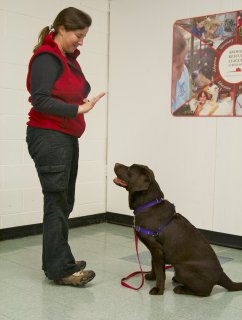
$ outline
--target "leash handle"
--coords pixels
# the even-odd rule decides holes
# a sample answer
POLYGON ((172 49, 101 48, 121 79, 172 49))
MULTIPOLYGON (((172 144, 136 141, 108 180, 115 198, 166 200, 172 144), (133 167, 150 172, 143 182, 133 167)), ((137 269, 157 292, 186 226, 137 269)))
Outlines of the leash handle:
MULTIPOLYGON (((136 230, 134 229, 135 242, 136 252, 139 264, 140 270, 132 273, 126 277, 122 278, 121 281, 121 285, 127 288, 135 290, 139 290, 143 286, 144 282, 144 274, 146 273, 150 273, 147 271, 143 271, 141 265, 138 252, 138 238, 136 230), (125 281, 137 275, 137 274, 141 274, 141 276, 142 280, 140 286, 136 288, 126 283, 125 281)), ((168 269, 173 267, 174 266, 168 265, 164 267, 166 268, 164 269, 168 269)))

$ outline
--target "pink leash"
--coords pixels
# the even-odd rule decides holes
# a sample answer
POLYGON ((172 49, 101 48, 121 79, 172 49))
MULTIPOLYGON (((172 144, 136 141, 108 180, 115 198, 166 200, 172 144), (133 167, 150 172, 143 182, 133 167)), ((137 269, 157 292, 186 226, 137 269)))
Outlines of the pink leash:
MULTIPOLYGON (((127 276, 121 279, 121 285, 127 288, 135 290, 138 290, 143 286, 144 282, 144 274, 146 273, 150 273, 147 271, 143 271, 141 265, 138 252, 138 238, 137 233, 134 229, 135 241, 136 252, 139 264, 140 270, 141 271, 138 271, 134 272, 127 276), (137 274, 141 274, 142 280, 140 286, 136 288, 126 283, 125 281, 137 275, 137 274)), ((171 264, 164 267, 167 269, 172 268, 171 264)))

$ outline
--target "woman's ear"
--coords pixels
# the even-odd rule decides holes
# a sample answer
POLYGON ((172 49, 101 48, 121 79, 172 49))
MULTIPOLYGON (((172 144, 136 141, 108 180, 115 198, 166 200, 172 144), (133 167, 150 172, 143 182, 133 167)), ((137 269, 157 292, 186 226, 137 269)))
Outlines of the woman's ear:
POLYGON ((59 26, 58 30, 58 34, 60 34, 62 36, 65 34, 66 30, 64 26, 62 25, 60 26, 59 26))

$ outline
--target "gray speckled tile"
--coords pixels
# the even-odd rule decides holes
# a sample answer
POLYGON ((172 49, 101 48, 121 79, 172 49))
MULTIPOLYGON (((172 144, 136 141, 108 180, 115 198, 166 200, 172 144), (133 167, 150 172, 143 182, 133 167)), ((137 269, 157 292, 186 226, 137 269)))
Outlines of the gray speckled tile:
MULTIPOLYGON (((149 251, 142 251, 144 252, 139 252, 139 256, 140 260, 143 265, 150 266, 151 264, 151 256, 149 251)), ((136 253, 131 255, 123 257, 122 258, 122 259, 128 261, 132 262, 137 263, 137 255, 136 253)), ((218 258, 221 264, 223 264, 235 260, 232 258, 228 257, 218 256, 218 258)))
MULTIPOLYGON (((144 286, 138 291, 130 290, 121 286, 120 279, 139 269, 133 237, 133 233, 131 228, 104 223, 90 226, 77 228, 70 230, 70 244, 75 257, 86 260, 88 269, 93 269, 96 273, 96 277, 84 288, 76 288, 68 286, 58 286, 45 278, 41 269, 41 235, 0 242, 0 318, 4 320, 67 320, 81 319, 88 320, 138 320, 142 319, 155 320, 165 319, 170 320, 202 320, 206 319, 219 320, 226 320, 230 319, 237 320, 242 318, 242 292, 228 292, 223 288, 215 286, 210 297, 205 298, 177 295, 173 292, 172 271, 166 273, 165 293, 161 296, 149 296, 149 291, 154 285, 153 281, 149 282, 145 281, 144 286)), ((225 271, 233 280, 242 281, 242 251, 219 247, 215 250, 225 271)), ((144 272, 150 269, 150 253, 144 245, 139 242, 139 253, 144 272)), ((138 276, 131 279, 128 283, 134 286, 139 286, 142 278, 138 276)))

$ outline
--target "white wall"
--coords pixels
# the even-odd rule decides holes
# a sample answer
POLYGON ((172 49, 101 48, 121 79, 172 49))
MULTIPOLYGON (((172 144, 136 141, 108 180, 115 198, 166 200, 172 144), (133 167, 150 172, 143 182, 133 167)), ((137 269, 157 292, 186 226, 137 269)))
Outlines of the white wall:
POLYGON ((153 0, 111 0, 110 40, 109 113, 108 158, 108 190, 107 211, 132 215, 127 203, 128 195, 126 191, 115 186, 112 181, 114 175, 113 168, 116 161, 129 165, 136 163, 146 164, 153 170, 166 198, 175 204, 177 211, 183 214, 194 224, 200 228, 238 235, 242 235, 242 127, 241 118, 177 118, 172 116, 170 110, 171 63, 172 49, 172 35, 173 23, 178 19, 242 9, 241 0, 205 0, 201 2, 171 0, 167 1, 153 0))
MULTIPOLYGON (((37 175, 32 160, 28 154, 25 141, 25 136, 27 116, 30 107, 27 100, 28 96, 25 87, 25 82, 27 71, 27 65, 40 30, 46 25, 50 25, 59 11, 68 6, 75 6, 89 13, 93 19, 93 24, 82 48, 79 61, 86 76, 92 86, 91 96, 107 90, 108 68, 108 28, 109 4, 108 0, 83 0, 79 1, 45 0, 40 1, 34 0, 0 0, 0 41, 1 45, 0 58, 0 180, 0 229, 5 228, 42 222, 42 196, 37 175)), ((71 217, 106 212, 106 157, 107 99, 105 98, 92 113, 86 115, 87 125, 86 132, 80 140, 80 157, 76 205, 71 217)))
MULTIPOLYGON (((242 9, 240 0, 206 0, 196 3, 192 0, 177 1, 141 0, 111 0, 111 26, 109 76, 109 109, 105 98, 87 117, 87 131, 80 140, 80 159, 76 205, 72 217, 100 213, 107 211, 133 215, 128 207, 126 191, 115 186, 112 181, 114 176, 113 167, 115 162, 148 164, 154 171, 157 179, 167 198, 176 205, 177 211, 182 213, 198 227, 211 230, 242 235, 242 181, 242 172, 240 164, 242 160, 242 132, 241 119, 233 118, 201 118, 191 119, 173 117, 170 112, 171 57, 172 51, 172 27, 175 20, 189 17, 242 9), (107 145, 108 147, 108 173, 107 196, 105 171, 107 145), (107 114, 108 116, 108 135, 107 132, 107 114)), ((88 12, 93 18, 93 24, 85 41, 79 61, 92 87, 91 95, 107 89, 108 73, 108 0, 49 0, 0 0, 0 39, 1 45, 0 60, 0 229, 42 222, 42 196, 34 166, 27 152, 25 137, 27 114, 29 108, 25 83, 28 62, 38 33, 43 26, 49 25, 60 10, 68 6, 76 6, 88 12)))

